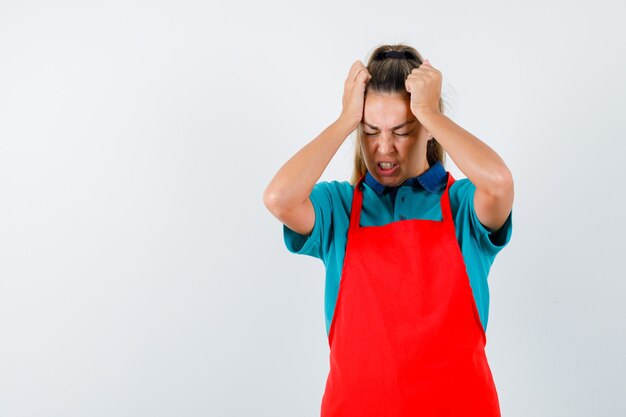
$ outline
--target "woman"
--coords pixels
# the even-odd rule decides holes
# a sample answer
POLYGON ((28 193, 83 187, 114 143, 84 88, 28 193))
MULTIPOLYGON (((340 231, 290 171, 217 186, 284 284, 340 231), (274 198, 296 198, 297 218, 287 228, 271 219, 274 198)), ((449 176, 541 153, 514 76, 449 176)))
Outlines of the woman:
POLYGON ((352 66, 344 85, 341 116, 281 167, 264 192, 264 204, 282 222, 285 241, 289 251, 321 258, 326 266, 325 311, 330 353, 330 369, 321 406, 321 417, 378 416, 500 416, 498 396, 484 350, 489 298, 487 275, 497 253, 509 242, 512 230, 513 177, 503 160, 488 146, 444 115, 441 94, 442 74, 409 45, 382 45, 373 51, 366 67, 358 60, 352 66), (354 172, 351 181, 317 182, 328 163, 349 134, 357 129, 354 172), (444 149, 467 178, 456 181, 444 167, 444 149))

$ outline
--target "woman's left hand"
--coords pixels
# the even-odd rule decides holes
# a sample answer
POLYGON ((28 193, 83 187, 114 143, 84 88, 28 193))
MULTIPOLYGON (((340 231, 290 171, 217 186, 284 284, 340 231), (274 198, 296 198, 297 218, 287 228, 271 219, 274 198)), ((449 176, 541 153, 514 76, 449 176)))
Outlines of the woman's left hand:
POLYGON ((405 87, 411 96, 410 101, 411 112, 419 119, 422 115, 433 112, 440 113, 438 105, 441 93, 442 80, 442 76, 440 71, 430 65, 429 61, 425 60, 418 68, 414 68, 405 81, 405 87))

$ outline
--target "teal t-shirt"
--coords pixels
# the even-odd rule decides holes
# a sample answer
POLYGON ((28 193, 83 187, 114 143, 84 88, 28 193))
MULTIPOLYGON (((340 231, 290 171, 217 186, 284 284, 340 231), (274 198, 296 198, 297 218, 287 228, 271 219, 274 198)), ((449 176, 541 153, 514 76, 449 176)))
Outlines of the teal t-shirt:
MULTIPOLYGON (((307 255, 323 260, 326 270, 324 310, 327 336, 330 328, 337 298, 346 245, 354 187, 349 181, 319 181, 314 187, 309 197, 315 210, 315 225, 309 236, 302 235, 283 225, 284 244, 291 253, 307 255)), ((487 329, 489 302, 488 273, 498 252, 509 243, 512 232, 512 210, 503 226, 497 231, 491 231, 481 224, 474 210, 474 198, 475 186, 466 177, 455 181, 450 187, 450 203, 458 241, 463 257, 483 329, 487 329)), ((421 219, 442 220, 440 199, 445 189, 445 177, 438 176, 436 180, 442 182, 439 187, 424 187, 417 181, 407 181, 395 189, 393 193, 381 192, 381 188, 385 188, 368 173, 363 185, 363 196, 361 220, 361 226, 376 226, 406 219, 421 219)), ((438 163, 422 174, 421 178, 433 182, 433 177, 442 172, 442 166, 438 163)))

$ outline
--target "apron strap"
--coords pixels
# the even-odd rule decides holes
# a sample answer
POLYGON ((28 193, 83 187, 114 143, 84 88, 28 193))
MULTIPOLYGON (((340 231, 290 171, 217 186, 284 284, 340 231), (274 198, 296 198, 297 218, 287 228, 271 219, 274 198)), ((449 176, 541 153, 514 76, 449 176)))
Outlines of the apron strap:
POLYGON ((367 173, 362 175, 355 187, 353 195, 349 227, 350 230, 354 230, 359 228, 360 216, 362 204, 362 193, 361 186, 367 173))
POLYGON ((455 180, 452 175, 448 170, 447 172, 447 181, 445 190, 440 200, 440 205, 442 213, 443 222, 452 222, 452 215, 450 203, 449 192, 449 187, 453 184, 455 180))

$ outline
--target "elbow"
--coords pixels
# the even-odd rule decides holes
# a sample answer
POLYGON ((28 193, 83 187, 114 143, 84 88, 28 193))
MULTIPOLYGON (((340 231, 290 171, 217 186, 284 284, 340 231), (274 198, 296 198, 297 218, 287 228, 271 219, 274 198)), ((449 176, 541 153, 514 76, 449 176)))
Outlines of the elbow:
POLYGON ((512 198, 514 191, 514 182, 512 174, 510 170, 505 166, 493 174, 493 183, 490 194, 497 196, 509 196, 512 198))
POLYGON ((268 187, 265 190, 263 194, 263 203, 268 210, 275 216, 283 210, 284 204, 281 198, 282 193, 273 189, 268 187))
POLYGON ((275 208, 277 203, 277 194, 270 189, 266 188, 263 193, 263 203, 268 210, 272 212, 275 208))
POLYGON ((265 188, 263 195, 263 202, 265 206, 271 213, 277 217, 282 217, 282 213, 287 213, 300 206, 306 202, 309 198, 310 191, 301 197, 294 193, 297 191, 295 187, 290 184, 284 187, 281 185, 274 185, 270 184, 265 188))

